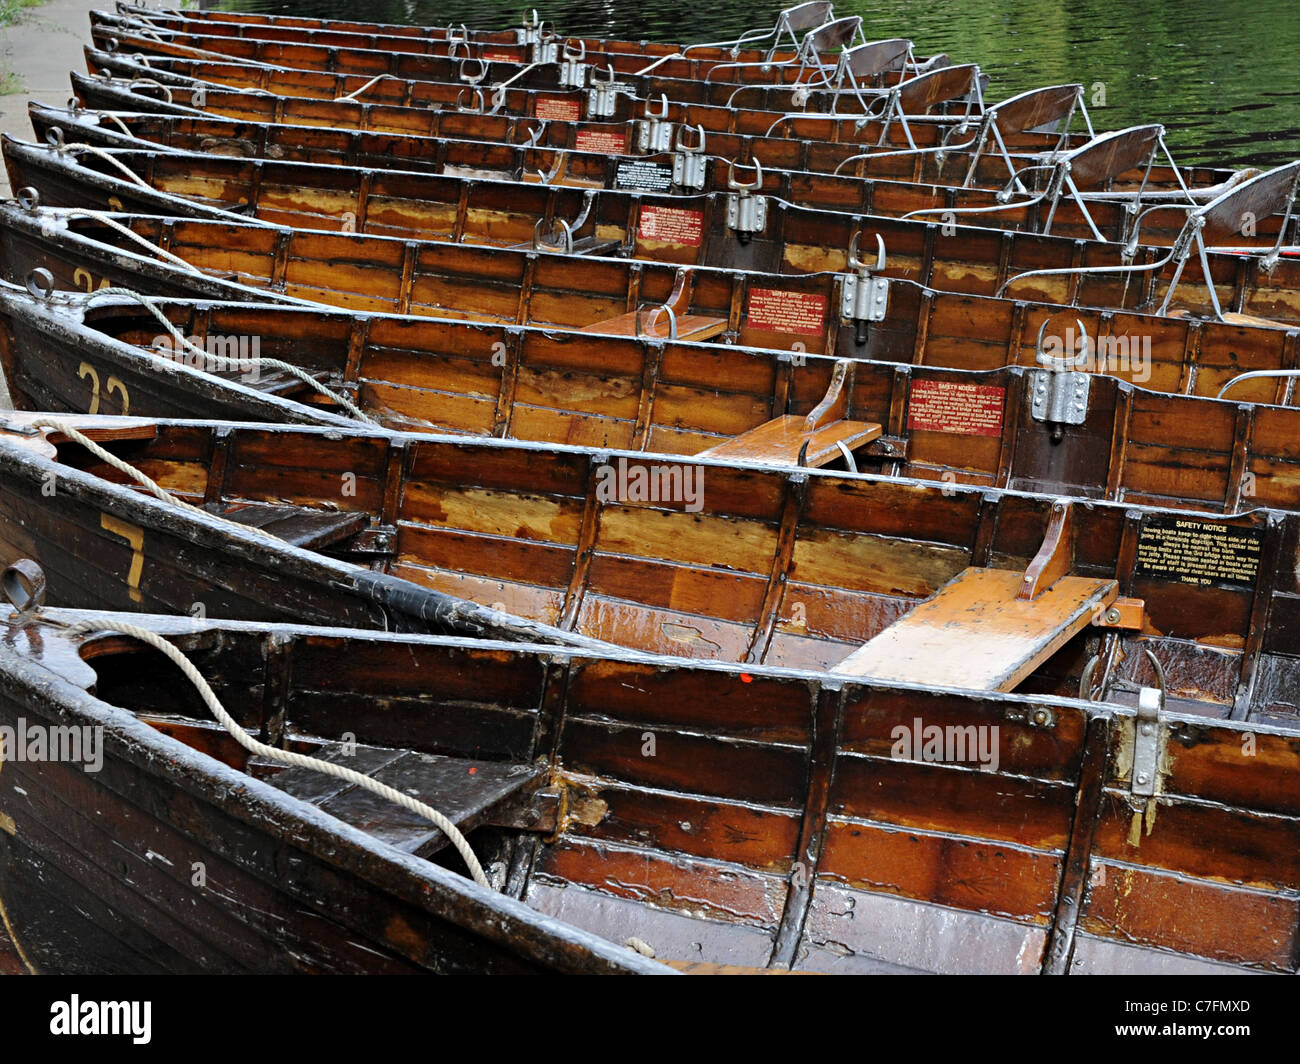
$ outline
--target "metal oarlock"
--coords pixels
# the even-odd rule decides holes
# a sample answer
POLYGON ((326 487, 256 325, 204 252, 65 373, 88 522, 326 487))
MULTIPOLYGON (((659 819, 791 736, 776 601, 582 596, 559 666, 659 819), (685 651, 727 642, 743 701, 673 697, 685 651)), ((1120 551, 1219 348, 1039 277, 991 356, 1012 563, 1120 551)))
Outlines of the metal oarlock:
POLYGON ((847 254, 848 273, 841 281, 841 318, 855 323, 855 345, 862 346, 867 340, 869 323, 883 321, 887 311, 889 286, 889 279, 874 275, 883 272, 886 262, 886 248, 882 237, 876 233, 877 257, 874 266, 870 266, 859 258, 859 239, 862 234, 860 230, 853 235, 847 254))
POLYGON ((706 135, 703 125, 693 127, 683 126, 679 127, 673 159, 673 183, 680 188, 703 190, 706 182, 706 158, 704 154, 706 135), (691 127, 698 131, 698 138, 693 145, 687 143, 686 134, 691 127))
POLYGON ((572 50, 569 42, 565 41, 558 69, 558 80, 560 88, 583 89, 586 85, 586 79, 589 66, 585 61, 586 53, 585 41, 580 40, 578 49, 572 50))
POLYGON ((606 66, 607 75, 602 79, 599 66, 590 69, 591 84, 587 91, 587 117, 592 119, 613 117, 616 112, 618 94, 627 90, 616 83, 614 70, 611 63, 606 66))
POLYGON ((752 164, 756 175, 754 181, 746 184, 735 180, 735 162, 729 163, 727 187, 730 191, 727 198, 727 226, 736 232, 741 243, 747 244, 754 233, 762 231, 766 224, 767 204, 766 197, 750 195, 763 187, 762 163, 755 157, 752 164))
POLYGON ((457 77, 459 81, 476 86, 480 84, 487 76, 489 69, 489 64, 478 58, 468 57, 459 61, 457 72, 457 77), (468 66, 471 62, 478 64, 478 74, 470 74, 468 66))
POLYGON ((1031 417, 1049 425, 1053 444, 1063 439, 1063 426, 1082 424, 1086 421, 1091 380, 1091 374, 1082 370, 1089 360, 1091 347, 1085 326, 1081 320, 1075 319, 1082 337, 1079 352, 1061 359, 1043 352, 1043 341, 1049 319, 1045 319, 1040 328, 1036 343, 1035 362, 1044 368, 1030 370, 1031 417))
POLYGON ((657 112, 653 108, 653 101, 647 100, 645 106, 645 118, 637 121, 637 149, 645 155, 672 151, 674 128, 674 124, 667 121, 669 106, 666 94, 660 94, 660 107, 657 112))
POLYGON ((669 339, 675 342, 678 338, 678 328, 677 317, 671 306, 667 304, 642 303, 638 306, 635 318, 635 335, 638 340, 644 338, 641 329, 642 315, 645 310, 649 309, 651 313, 646 323, 647 328, 651 330, 650 338, 658 338, 654 330, 659 312, 666 312, 669 323, 669 339))
POLYGON ((535 45, 542 39, 544 23, 540 18, 537 9, 532 9, 530 14, 526 13, 521 17, 522 27, 516 31, 516 40, 519 45, 527 47, 535 45))

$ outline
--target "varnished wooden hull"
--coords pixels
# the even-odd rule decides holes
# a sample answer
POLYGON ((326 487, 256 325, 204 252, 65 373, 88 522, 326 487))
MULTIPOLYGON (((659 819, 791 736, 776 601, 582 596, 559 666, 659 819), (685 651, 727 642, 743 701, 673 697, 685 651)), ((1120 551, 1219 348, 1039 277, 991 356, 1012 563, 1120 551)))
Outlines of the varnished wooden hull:
MULTIPOLYGON (((105 468, 71 444, 60 444, 57 462, 23 436, 0 440, 0 513, 5 531, 4 560, 32 556, 49 571, 53 600, 116 609, 192 613, 196 602, 211 616, 376 623, 377 600, 402 624, 428 589, 555 627, 573 638, 674 655, 831 671, 916 605, 971 567, 1023 571, 1069 509, 1068 572, 1105 582, 1146 604, 1136 628, 1095 632, 1085 625, 1010 689, 1075 693, 1087 659, 1102 644, 1120 650, 1108 682, 1120 702, 1133 697, 1132 680, 1149 674, 1141 646, 1161 654, 1172 706, 1241 720, 1295 716, 1293 615, 1300 597, 1292 565, 1297 516, 1259 509, 1231 518, 1192 517, 1102 501, 1067 505, 1042 496, 791 469, 757 469, 719 459, 672 457, 505 441, 243 424, 100 418, 85 423, 114 450, 162 484, 232 516, 289 506, 285 525, 316 551, 284 548, 221 523, 204 521, 104 479, 105 468), (1182 527, 1216 540, 1221 557, 1190 548, 1182 527), (360 560, 369 570, 328 557, 360 560)), ((926 683, 956 682, 956 659, 927 665, 926 683)))
MULTIPOLYGON (((886 275, 906 278, 936 289, 986 295, 1004 291, 1013 298, 1120 309, 1158 307, 1175 273, 1179 281, 1173 305, 1204 313, 1211 306, 1198 256, 1178 270, 1172 264, 1135 273, 1054 274, 1012 279, 1029 270, 1124 266, 1124 247, 1114 243, 963 227, 944 237, 939 224, 791 207, 769 199, 765 229, 742 240, 728 225, 726 198, 719 194, 687 198, 449 178, 435 175, 152 152, 122 152, 116 158, 150 177, 148 189, 126 179, 101 160, 82 163, 55 150, 4 138, 4 154, 12 185, 38 187, 46 204, 230 219, 226 207, 241 206, 268 223, 520 248, 530 247, 549 221, 572 219, 574 248, 670 263, 797 274, 844 269, 851 240, 880 236, 888 249, 886 275)), ((1266 271, 1257 257, 1220 252, 1206 256, 1221 305, 1279 322, 1300 321, 1300 259, 1289 255, 1266 271)), ((1153 266, 1169 258, 1167 249, 1144 246, 1137 249, 1133 264, 1153 266)))
MULTIPOLYGON (((132 299, 98 301, 92 310, 41 302, 24 293, 0 288, 0 357, 14 401, 25 410, 352 425, 344 409, 271 367, 256 368, 258 358, 286 360, 355 398, 364 413, 397 430, 451 432, 686 455, 700 454, 787 415, 807 416, 832 386, 835 360, 811 354, 798 360, 762 350, 524 330, 247 305, 159 304, 177 329, 207 351, 242 351, 249 367, 199 366, 195 357, 161 357, 150 344, 168 338, 132 299)), ((1235 404, 1157 393, 1104 374, 1092 375, 1083 422, 1058 429, 1031 414, 1033 378, 1025 367, 983 372, 942 369, 943 343, 910 366, 862 361, 848 367, 843 419, 883 426, 884 435, 854 450, 855 467, 864 472, 1230 513, 1242 508, 1300 509, 1300 471, 1288 441, 1300 438, 1300 409, 1245 406, 1234 388, 1235 404)), ((1153 362, 1135 376, 1176 383, 1189 374, 1190 365, 1153 362)), ((1213 395, 1221 381, 1204 356, 1196 368, 1200 395, 1213 395)), ((1252 386, 1274 400, 1280 382, 1265 380, 1240 385, 1241 396, 1252 386)), ((796 451, 764 456, 756 447, 752 459, 794 466, 796 451)))
MULTIPOLYGON (((88 292, 112 283, 150 294, 286 303, 308 300, 358 310, 460 319, 498 326, 523 324, 570 330, 594 327, 635 307, 668 301, 676 284, 676 269, 639 260, 593 259, 434 243, 409 244, 392 238, 287 231, 246 223, 121 217, 147 244, 136 244, 94 221, 0 205, 0 274, 21 285, 36 268, 49 270, 57 287, 88 292), (198 269, 194 273, 150 255, 147 246, 161 246, 198 269)), ((1204 322, 1193 317, 1073 310, 963 293, 945 293, 910 283, 891 284, 886 321, 871 325, 863 336, 840 316, 842 281, 836 274, 771 275, 698 268, 690 276, 691 312, 726 320, 717 342, 794 352, 982 370, 1011 365, 1034 366, 1036 337, 1046 322, 1051 338, 1077 327, 1076 317, 1094 342, 1110 345, 1106 371, 1154 390, 1211 396, 1244 371, 1284 369, 1295 364, 1292 330, 1253 326, 1249 318, 1228 323, 1204 322), (764 312, 773 305, 795 312, 793 317, 764 312)), ((1244 274, 1236 298, 1250 315, 1286 317, 1290 303, 1269 283, 1290 273, 1285 261, 1269 276, 1244 274)), ((1283 378, 1251 380, 1233 388, 1232 398, 1258 403, 1288 403, 1293 383, 1283 378)), ((962 267, 952 263, 945 276, 958 280, 962 267)), ((1179 286, 1175 306, 1193 290, 1179 286)), ((665 339, 669 330, 660 322, 655 338, 665 339)))
POLYGON ((622 944, 634 936, 667 962, 850 973, 1295 973, 1297 963, 1295 838, 1300 803, 1294 734, 1175 715, 1161 721, 1159 798, 1131 795, 1134 716, 1118 708, 1051 698, 963 694, 852 683, 830 687, 804 674, 330 631, 135 618, 185 650, 240 722, 309 749, 338 742, 541 765, 546 771, 541 820, 469 835, 507 897, 489 893, 288 796, 221 733, 158 657, 125 638, 90 636, 78 661, 62 632, 43 624, 14 630, 0 651, 0 721, 104 726, 104 768, 90 774, 77 764, 4 764, 1 894, 16 938, 33 966, 46 971, 656 971, 622 944), (990 734, 1001 757, 986 769, 898 749, 897 733, 926 725, 990 734), (266 683, 279 692, 275 704, 252 694, 266 683))
MULTIPOLYGON (((347 166, 391 165, 396 158, 405 169, 443 175, 541 183, 544 175, 556 175, 547 183, 582 188, 635 189, 637 180, 617 154, 577 152, 390 135, 360 138, 304 127, 257 125, 215 119, 197 120, 166 116, 118 115, 114 119, 33 105, 28 109, 39 140, 59 135, 70 142, 136 150, 162 147, 183 152, 347 166), (125 123, 133 135, 120 132, 125 123)), ((898 218, 917 211, 982 210, 996 206, 1005 175, 991 188, 958 188, 953 186, 818 175, 764 169, 763 191, 788 203, 815 209, 869 213, 898 218)), ((954 216, 975 227, 1051 233, 1061 237, 1092 238, 1094 225, 1109 240, 1123 241, 1128 235, 1133 216, 1123 201, 1090 200, 1086 216, 1073 199, 1054 205, 1045 198, 1031 207, 954 216)), ((1182 212, 1168 211, 1143 230, 1148 244, 1172 243, 1182 228, 1182 212)), ((717 158, 704 160, 703 191, 727 192, 730 167, 717 158)), ((672 154, 642 158, 635 173, 671 174, 672 154)), ((1256 239, 1262 244, 1276 242, 1281 218, 1261 226, 1256 239)))

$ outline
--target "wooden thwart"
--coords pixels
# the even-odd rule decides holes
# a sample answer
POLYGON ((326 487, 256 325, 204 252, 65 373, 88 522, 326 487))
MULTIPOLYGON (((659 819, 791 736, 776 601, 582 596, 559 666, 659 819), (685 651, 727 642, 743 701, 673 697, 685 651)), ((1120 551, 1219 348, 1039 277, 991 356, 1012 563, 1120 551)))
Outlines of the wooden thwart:
MULTIPOLYGON (((438 810, 465 833, 487 822, 504 807, 524 796, 544 781, 544 769, 530 764, 481 761, 368 746, 332 744, 312 756, 355 770, 406 793, 438 810)), ((406 852, 426 857, 447 845, 446 836, 427 819, 353 784, 308 768, 290 768, 270 778, 271 784, 406 852)))
POLYGON ((964 570, 935 594, 849 656, 833 670, 838 674, 881 681, 934 684, 972 690, 1011 691, 1119 596, 1115 579, 1063 576, 1032 599, 1018 597, 1025 575, 1017 571, 972 567, 964 570))
POLYGON ((667 311, 671 311, 676 323, 677 340, 703 341, 717 337, 727 330, 729 324, 727 318, 688 313, 690 300, 690 274, 688 270, 679 270, 676 276, 673 291, 664 305, 650 310, 639 309, 581 328, 581 332, 630 337, 642 335, 654 338, 669 338, 671 334, 671 321, 667 311))
POLYGON ((842 454, 837 444, 842 442, 850 451, 878 438, 883 430, 879 424, 845 420, 835 421, 808 432, 805 417, 786 415, 767 422, 741 435, 702 452, 705 456, 731 459, 757 464, 799 464, 800 450, 807 442, 806 465, 813 467, 824 466, 842 454))
POLYGON ((717 457, 757 464, 803 465, 813 467, 825 466, 842 454, 840 443, 849 452, 878 438, 884 430, 876 423, 847 419, 849 387, 845 387, 852 368, 846 359, 836 363, 826 394, 807 416, 785 415, 772 419, 734 438, 701 452, 704 456, 717 457))

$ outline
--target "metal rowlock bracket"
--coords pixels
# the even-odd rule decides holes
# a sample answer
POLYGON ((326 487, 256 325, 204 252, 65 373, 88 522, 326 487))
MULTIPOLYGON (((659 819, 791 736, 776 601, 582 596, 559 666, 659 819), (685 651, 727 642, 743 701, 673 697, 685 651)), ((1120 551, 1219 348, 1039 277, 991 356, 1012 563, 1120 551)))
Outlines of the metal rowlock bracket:
POLYGON ((541 39, 543 28, 543 23, 539 16, 537 9, 531 9, 531 17, 528 13, 521 17, 522 27, 516 31, 516 39, 518 44, 524 46, 536 45, 541 39))
POLYGON ((638 150, 644 154, 652 154, 672 151, 674 124, 667 121, 669 106, 666 94, 661 94, 659 109, 657 113, 652 109, 652 102, 647 99, 645 107, 645 118, 638 121, 638 150))
POLYGON ((747 184, 735 180, 735 162, 729 163, 727 187, 730 191, 727 198, 727 226, 737 233, 742 243, 747 243, 753 233, 762 231, 766 225, 767 197, 750 195, 763 187, 763 175, 760 160, 754 156, 753 167, 756 175, 754 181, 747 184))
POLYGON ((1062 436, 1062 426, 1083 424, 1087 416, 1091 374, 1081 369, 1089 359, 1090 343, 1084 324, 1076 318, 1082 341, 1078 354, 1060 360, 1043 352, 1043 339, 1049 320, 1044 320, 1037 337, 1035 361, 1044 368, 1030 370, 1031 414, 1034 420, 1047 423, 1052 427, 1052 442, 1059 442, 1062 436))
POLYGON ((601 118, 610 118, 615 115, 617 107, 617 99, 620 92, 626 91, 624 86, 617 85, 615 72, 611 64, 606 65, 607 74, 603 79, 600 75, 600 67, 591 67, 591 84, 587 91, 587 115, 588 119, 601 118))
POLYGON ((873 267, 862 261, 859 255, 859 242, 862 232, 857 230, 852 238, 847 255, 848 274, 843 277, 841 285, 841 317, 856 324, 855 341, 859 346, 867 341, 867 323, 883 321, 886 316, 888 302, 889 282, 887 278, 872 275, 883 271, 886 263, 886 248, 882 237, 876 233, 877 257, 873 267))
POLYGON ((706 135, 702 124, 694 127, 698 133, 698 139, 694 145, 688 144, 686 140, 686 132, 691 128, 683 125, 678 131, 675 152, 673 158, 673 183, 680 188, 703 190, 705 186, 706 159, 704 153, 706 135))
POLYGON ((562 57, 559 63, 558 74, 560 88, 583 89, 586 85, 586 78, 589 65, 585 62, 586 50, 585 41, 578 41, 579 49, 572 50, 569 42, 564 42, 562 57))
POLYGON ((471 57, 459 60, 457 77, 459 81, 472 85, 477 86, 486 78, 489 68, 489 64, 478 58, 471 57), (470 74, 467 69, 467 65, 471 63, 477 63, 479 70, 477 75, 470 74))

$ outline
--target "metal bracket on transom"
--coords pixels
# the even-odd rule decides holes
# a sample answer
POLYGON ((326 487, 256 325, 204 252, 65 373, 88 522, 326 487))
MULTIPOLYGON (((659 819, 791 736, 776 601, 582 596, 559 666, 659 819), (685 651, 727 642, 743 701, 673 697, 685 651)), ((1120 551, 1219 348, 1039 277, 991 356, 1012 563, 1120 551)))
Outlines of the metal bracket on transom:
POLYGON ((666 94, 661 94, 659 108, 654 111, 652 101, 646 100, 644 118, 637 121, 637 144, 639 152, 651 154, 671 151, 673 145, 674 123, 667 121, 669 106, 666 94))
POLYGON ((586 77, 590 65, 585 62, 586 54, 586 41, 578 40, 578 49, 574 50, 568 41, 564 42, 562 54, 559 61, 557 74, 560 88, 583 89, 586 85, 586 77))
POLYGON ((606 66, 607 74, 602 80, 599 67, 591 67, 591 85, 587 90, 587 115, 588 119, 611 118, 616 114, 618 95, 627 93, 627 87, 616 82, 615 72, 611 64, 606 66))

